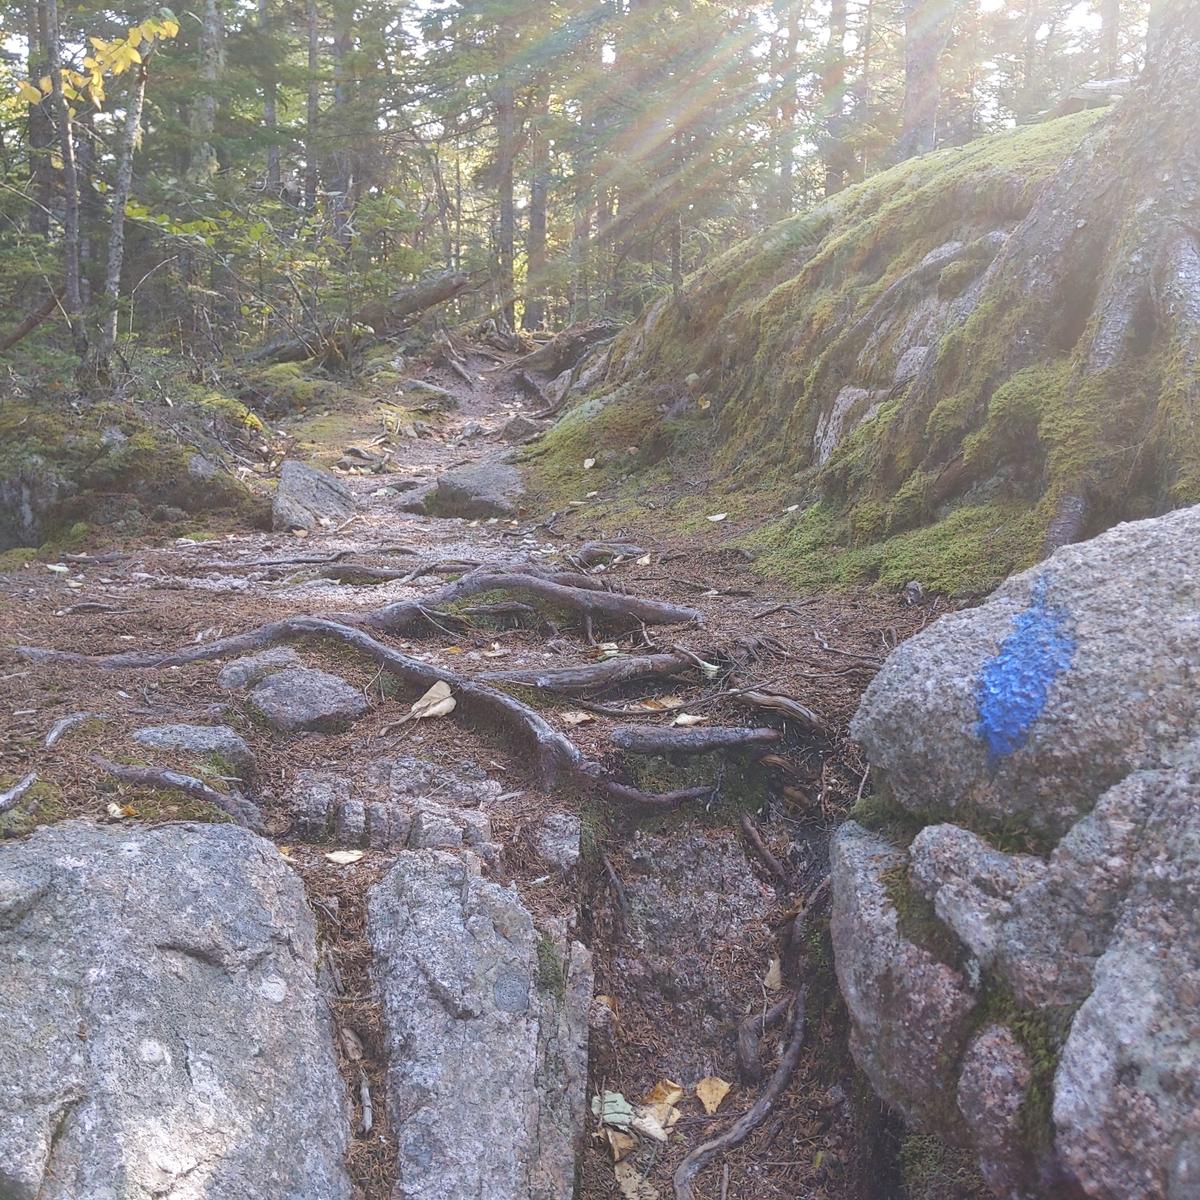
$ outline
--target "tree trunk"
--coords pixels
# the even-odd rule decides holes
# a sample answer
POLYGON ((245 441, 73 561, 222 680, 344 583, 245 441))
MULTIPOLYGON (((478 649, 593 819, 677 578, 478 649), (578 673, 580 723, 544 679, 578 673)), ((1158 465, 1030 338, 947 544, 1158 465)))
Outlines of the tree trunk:
POLYGON ((307 98, 305 144, 305 174, 304 205, 306 213, 312 215, 316 213, 318 184, 318 166, 319 84, 318 77, 320 44, 316 0, 306 0, 307 60, 307 98))
POLYGON ((936 144, 940 86, 939 62, 953 25, 954 5, 935 0, 905 0, 905 86, 902 113, 902 127, 895 154, 900 161, 929 152, 936 144))
POLYGON ((139 140, 147 74, 145 58, 149 56, 143 53, 143 62, 135 68, 136 73, 127 103, 126 113, 119 151, 118 168, 111 201, 112 206, 106 269, 103 292, 104 303, 99 340, 95 355, 95 364, 98 375, 105 373, 116 344, 118 327, 120 286, 125 244, 125 209, 131 192, 134 152, 139 140))
POLYGON ((276 66, 271 38, 270 0, 258 0, 259 28, 265 42, 271 46, 271 61, 263 82, 263 123, 270 141, 268 145, 265 183, 268 194, 277 198, 281 191, 280 148, 277 141, 278 132, 276 66))
POLYGON ((794 189, 795 154, 797 135, 800 20, 800 0, 790 0, 788 5, 780 67, 780 86, 778 146, 779 174, 778 217, 784 218, 792 214, 795 200, 794 189))
POLYGON ((1120 73, 1120 35, 1121 7, 1120 0, 1101 0, 1101 29, 1099 70, 1102 77, 1109 79, 1116 78, 1120 73))
POLYGON ((845 181, 845 152, 842 139, 844 133, 845 101, 847 10, 846 0, 831 0, 829 38, 826 50, 826 62, 822 80, 822 95, 826 113, 826 137, 823 153, 826 165, 825 178, 825 195, 830 196, 841 190, 845 181))
POLYGON ((592 212, 592 203, 589 185, 581 181, 577 185, 571 243, 571 275, 570 320, 574 322, 586 320, 590 313, 590 243, 592 212))
POLYGON ((514 162, 516 150, 516 119, 514 86, 505 66, 496 87, 494 100, 497 142, 498 207, 497 250, 498 275, 497 280, 498 304, 510 331, 515 329, 515 295, 514 262, 515 252, 514 162))
POLYGON ((545 323, 546 309, 544 296, 546 263, 547 203, 549 186, 548 167, 548 143, 544 127, 548 112, 548 98, 543 87, 534 107, 530 136, 530 198, 526 250, 526 284, 522 328, 531 331, 540 328, 545 323))
POLYGON ((199 74, 201 85, 192 101, 189 126, 190 137, 188 179, 195 183, 204 184, 218 171, 218 162, 213 140, 216 124, 217 102, 217 87, 224 68, 224 32, 222 15, 218 0, 204 0, 202 14, 199 47, 199 74))
POLYGON ((72 333, 75 349, 82 359, 87 353, 87 337, 84 325, 80 273, 80 202, 74 136, 68 107, 63 91, 62 60, 57 0, 42 0, 41 9, 42 38, 50 70, 52 89, 51 93, 58 133, 61 157, 64 198, 64 308, 72 333))
MULTIPOLYGON (((30 106, 28 110, 27 143, 29 150, 33 198, 30 208, 28 222, 31 233, 49 236, 54 174, 51 153, 55 140, 54 122, 51 111, 52 99, 44 98, 41 103, 30 106)), ((27 28, 28 50, 27 66, 29 82, 34 88, 47 72, 47 66, 40 26, 38 5, 31 0, 27 9, 27 28)))
MULTIPOLYGON (((1150 512, 1200 500, 1200 123, 1195 120, 1194 98, 1200 88, 1200 0, 1164 0, 1153 52, 1134 91, 1045 185, 958 316, 959 326, 942 344, 960 347, 953 353, 930 351, 906 399, 901 420, 885 434, 889 450, 898 446, 927 428, 928 415, 941 397, 954 395, 972 407, 978 425, 1000 386, 1027 367, 1047 370, 1038 395, 1053 425, 1044 441, 1037 425, 1027 435, 1012 434, 1013 469, 1042 469, 1048 551, 1101 527, 1135 503, 1150 512)), ((970 473, 942 464, 950 483, 930 497, 930 505, 941 505, 975 481, 970 473)), ((936 461, 921 466, 927 476, 937 474, 936 461)), ((1007 469, 991 457, 988 470, 1007 469)))
POLYGON ((356 144, 363 133, 356 127, 351 112, 354 102, 353 82, 350 77, 348 60, 354 45, 353 7, 345 0, 339 0, 334 9, 334 86, 332 127, 339 133, 328 155, 329 168, 326 189, 335 239, 344 249, 350 245, 352 234, 351 224, 355 189, 356 144))

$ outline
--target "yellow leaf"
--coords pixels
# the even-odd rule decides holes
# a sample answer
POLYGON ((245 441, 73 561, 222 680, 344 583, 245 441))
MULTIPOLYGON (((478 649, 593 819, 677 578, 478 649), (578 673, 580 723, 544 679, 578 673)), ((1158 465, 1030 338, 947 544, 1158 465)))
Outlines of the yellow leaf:
POLYGON ((621 1130, 605 1126, 600 1132, 600 1137, 607 1142, 614 1163, 618 1163, 639 1145, 637 1138, 621 1130))
POLYGON ((98 51, 102 53, 109 49, 109 44, 97 37, 92 36, 88 38, 89 43, 98 51))
POLYGON ((685 1093, 683 1087, 672 1080, 665 1079, 658 1082, 646 1097, 646 1103, 651 1105, 664 1104, 673 1105, 678 1103, 683 1097, 685 1093))
POLYGON ((562 721, 569 726, 577 726, 595 721, 595 716, 585 711, 568 710, 559 714, 562 721))
POLYGON ((763 984, 766 989, 773 991, 777 991, 782 989, 783 985, 780 958, 777 956, 771 960, 767 974, 763 980, 763 984))
POLYGON ((20 96, 30 104, 40 104, 43 98, 42 93, 36 88, 24 81, 20 81, 18 85, 18 89, 20 96))
POLYGON ((140 44, 143 36, 141 28, 136 26, 130 28, 128 32, 128 41, 131 46, 136 47, 140 44))
POLYGON ((53 83, 51 77, 48 75, 42 77, 38 82, 38 87, 44 95, 50 95, 53 89, 53 83))
POLYGON ((623 1200, 659 1200, 660 1193, 630 1161, 623 1161, 616 1164, 614 1168, 614 1175, 619 1187, 623 1200))
POLYGON ((696 1086, 696 1095, 709 1115, 715 1114, 722 1102, 731 1089, 731 1085, 719 1077, 709 1076, 699 1082, 696 1086))
POLYGON ((450 685, 444 681, 439 680, 428 689, 411 707, 410 712, 403 720, 414 719, 419 720, 447 715, 456 708, 457 702, 451 693, 450 685))

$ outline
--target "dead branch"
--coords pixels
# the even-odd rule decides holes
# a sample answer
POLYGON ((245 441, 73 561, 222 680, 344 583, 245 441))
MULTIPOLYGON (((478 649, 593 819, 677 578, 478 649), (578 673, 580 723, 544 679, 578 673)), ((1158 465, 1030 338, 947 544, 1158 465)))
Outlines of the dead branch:
POLYGON ((69 714, 55 721, 49 730, 43 743, 45 748, 51 748, 72 728, 90 719, 103 720, 103 716, 99 713, 87 711, 82 711, 69 714))
POLYGON ((737 1053, 742 1077, 748 1082, 758 1083, 762 1076, 762 1065, 760 1055, 760 1039, 766 1031, 783 1020, 792 1004, 792 997, 788 995, 763 1012, 756 1012, 749 1015, 739 1023, 737 1038, 737 1053))
POLYGON ((12 331, 0 338, 0 353, 5 353, 35 329, 53 313, 62 300, 63 292, 55 291, 49 294, 38 307, 29 313, 12 331))
POLYGON ((756 708, 777 712, 817 733, 826 734, 830 731, 827 722, 812 710, 790 696, 753 690, 744 690, 739 693, 740 700, 756 708))
POLYGON ((116 763, 98 754, 94 754, 89 757, 93 763, 121 782, 135 786, 182 792, 190 798, 211 804, 232 817, 239 823, 255 831, 262 831, 261 812, 254 803, 237 793, 221 793, 199 779, 167 768, 130 766, 116 763))
POLYGON ((605 785, 606 790, 610 796, 628 803, 661 809, 674 809, 684 802, 704 797, 712 793, 714 789, 712 785, 698 786, 665 793, 649 793, 633 787, 613 781, 608 781, 605 785))
POLYGON ((783 866, 767 845, 755 823, 749 813, 744 813, 741 819, 741 827, 752 847, 771 874, 785 886, 788 881, 787 873, 783 866))
POLYGON ((618 657, 583 666, 543 670, 535 669, 512 669, 485 673, 477 677, 488 681, 513 683, 567 695, 576 695, 602 690, 647 678, 675 675, 690 668, 691 664, 681 655, 668 653, 618 657))
POLYGON ((607 562, 619 557, 634 558, 642 556, 645 552, 642 547, 629 542, 588 541, 567 557, 586 567, 590 567, 607 562))
POLYGON ((20 780, 12 787, 0 794, 0 815, 6 813, 15 807, 34 785, 38 779, 37 772, 30 772, 20 780))
POLYGON ((674 1173, 673 1179, 675 1200, 692 1200, 694 1179, 698 1172, 719 1155, 740 1145, 759 1124, 766 1118, 787 1088, 798 1064, 803 1046, 805 1026, 804 993, 802 988, 794 997, 794 1012, 789 1040, 779 1063, 766 1088, 748 1111, 723 1133, 697 1147, 688 1154, 674 1173))
POLYGON ((686 754, 691 755, 739 749, 743 747, 773 743, 782 736, 779 730, 766 728, 721 727, 691 728, 627 725, 615 727, 611 736, 614 745, 629 753, 652 755, 686 754))

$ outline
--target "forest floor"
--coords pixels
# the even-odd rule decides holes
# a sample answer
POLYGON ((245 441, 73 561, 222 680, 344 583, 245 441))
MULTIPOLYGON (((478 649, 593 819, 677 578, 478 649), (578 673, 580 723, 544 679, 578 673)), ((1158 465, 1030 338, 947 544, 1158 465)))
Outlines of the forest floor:
MULTIPOLYGON (((831 732, 820 736, 773 718, 785 734, 772 761, 705 767, 716 785, 713 796, 670 813, 649 813, 574 791, 541 789, 526 758, 492 732, 447 717, 395 726, 417 695, 397 694, 376 668, 344 650, 305 646, 305 653, 358 685, 372 702, 368 715, 343 734, 281 736, 253 719, 241 698, 217 687, 213 663, 144 671, 26 662, 6 653, 0 668, 0 701, 9 713, 0 747, 0 782, 38 771, 39 819, 174 819, 206 815, 192 802, 113 783, 90 762, 91 752, 138 762, 132 731, 147 724, 224 721, 245 736, 260 762, 255 792, 270 833, 304 877, 343 990, 334 1017, 363 1042, 376 1105, 375 1129, 356 1141, 349 1163, 361 1198, 386 1200, 395 1170, 383 1104, 381 1040, 367 975, 370 957, 362 932, 364 891, 386 868, 391 852, 370 849, 353 865, 337 866, 295 836, 283 799, 295 774, 407 753, 455 768, 470 761, 504 786, 491 818, 504 852, 491 875, 515 887, 537 919, 563 921, 595 953, 596 993, 615 998, 619 1019, 615 1048, 594 1063, 589 1095, 606 1088, 639 1100, 669 1073, 681 1045, 735 1086, 713 1116, 689 1096, 668 1142, 647 1167, 649 1195, 671 1196, 670 1175, 686 1152, 748 1110, 763 1085, 739 1077, 733 1035, 739 1021, 775 998, 762 984, 796 910, 815 893, 812 945, 783 987, 807 990, 808 1030, 801 1064, 777 1108, 743 1145, 699 1175, 695 1194, 705 1200, 771 1200, 797 1197, 869 1200, 898 1196, 889 1127, 850 1069, 824 928, 828 905, 821 892, 828 835, 865 790, 865 766, 845 730, 862 692, 888 650, 938 615, 936 601, 908 608, 899 597, 850 593, 797 597, 759 579, 742 554, 713 548, 702 535, 664 535, 603 572, 612 589, 698 608, 702 625, 653 630, 628 620, 596 631, 612 653, 679 646, 722 668, 718 678, 649 680, 591 699, 610 709, 657 697, 722 725, 762 724, 731 691, 752 686, 791 697, 819 714, 831 732), (759 922, 711 948, 707 967, 728 1010, 709 1013, 726 1033, 708 1043, 661 991, 623 977, 621 905, 636 837, 741 839, 747 814, 783 871, 749 848, 744 863, 774 898, 759 922), (541 814, 567 807, 584 819, 584 855, 574 874, 550 878, 530 844, 541 814), (62 717, 83 711, 100 715, 46 749, 46 732, 62 717)), ((579 545, 534 511, 510 520, 438 519, 399 511, 390 483, 428 479, 456 464, 500 453, 499 428, 524 405, 507 371, 484 373, 491 361, 470 356, 473 388, 439 367, 421 373, 459 397, 457 410, 430 419, 424 437, 391 437, 387 472, 346 476, 358 499, 357 517, 308 536, 241 530, 208 540, 95 546, 51 571, 40 561, 0 577, 5 641, 93 653, 199 644, 288 615, 361 611, 426 594, 442 584, 415 566, 457 558, 499 564, 522 558, 557 564, 579 545), (314 575, 334 560, 414 570, 416 577, 355 586, 314 575)), ((405 639, 381 637, 411 656, 467 675, 495 668, 563 666, 593 661, 601 654, 571 619, 543 618, 530 627, 508 623, 429 627, 405 639)), ((310 459, 328 466, 350 446, 367 447, 386 430, 377 401, 364 397, 332 419, 294 418, 279 427, 310 459)), ((608 739, 614 723, 670 724, 677 707, 619 716, 582 707, 577 698, 540 697, 536 705, 590 757, 617 771, 626 769, 608 739)), ((621 1195, 606 1148, 589 1136, 579 1195, 587 1200, 621 1195)), ((769 1078, 786 1034, 786 1023, 763 1038, 764 1081, 769 1078)), ((643 767, 632 766, 631 781, 650 787, 643 767)))

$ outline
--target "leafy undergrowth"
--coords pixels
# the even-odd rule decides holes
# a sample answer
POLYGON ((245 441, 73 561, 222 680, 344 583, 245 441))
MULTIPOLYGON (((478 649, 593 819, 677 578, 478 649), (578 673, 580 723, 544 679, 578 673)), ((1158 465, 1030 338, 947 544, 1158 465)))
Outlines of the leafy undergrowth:
POLYGON ((1027 317, 1022 297, 1005 295, 990 283, 989 267, 1052 173, 1105 116, 1090 111, 1002 134, 901 164, 731 249, 689 280, 678 303, 665 296, 615 342, 604 379, 526 456, 531 478, 543 498, 582 525, 638 531, 698 531, 719 517, 715 536, 752 549, 762 570, 797 587, 902 586, 913 578, 940 592, 976 595, 1040 558, 1057 505, 1082 485, 1094 494, 1096 528, 1200 499, 1200 448, 1179 432, 1195 422, 1179 398, 1193 394, 1179 355, 1159 347, 1084 379, 1068 347, 1018 372, 1005 363, 1027 317), (965 320, 963 298, 982 297, 965 320))

